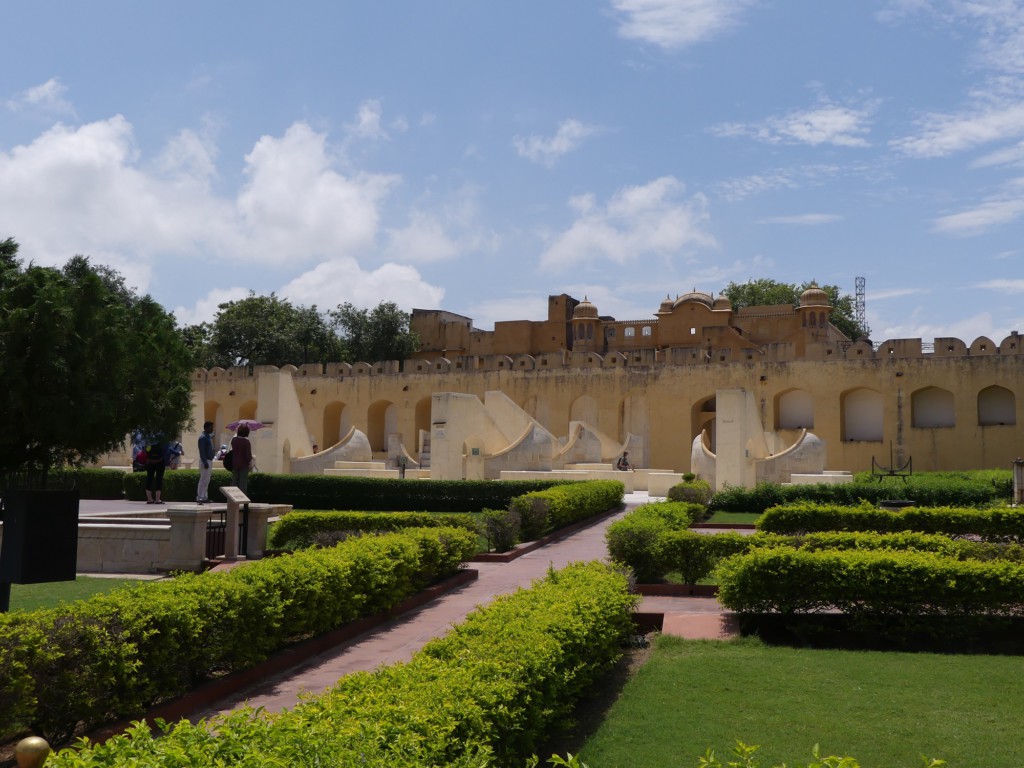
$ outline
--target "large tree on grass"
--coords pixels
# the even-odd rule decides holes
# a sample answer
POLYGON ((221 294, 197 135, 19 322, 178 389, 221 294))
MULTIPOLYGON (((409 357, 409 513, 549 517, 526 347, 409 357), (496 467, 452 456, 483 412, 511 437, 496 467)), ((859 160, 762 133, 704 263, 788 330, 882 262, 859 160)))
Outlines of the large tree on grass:
POLYGON ((762 278, 739 284, 730 282, 723 292, 735 310, 742 307, 787 304, 798 305, 802 293, 813 285, 828 293, 831 308, 830 319, 833 325, 852 341, 870 335, 870 328, 857 324, 854 300, 849 294, 842 294, 836 285, 818 285, 812 281, 801 284, 784 283, 766 278, 762 278))
POLYGON ((127 434, 137 430, 167 437, 178 435, 191 417, 191 357, 171 316, 149 296, 137 296, 112 269, 92 266, 85 257, 75 256, 62 268, 22 265, 17 258, 18 246, 11 238, 0 243, 0 426, 0 489, 19 476, 29 485, 43 486, 51 469, 91 462, 123 445, 127 434))

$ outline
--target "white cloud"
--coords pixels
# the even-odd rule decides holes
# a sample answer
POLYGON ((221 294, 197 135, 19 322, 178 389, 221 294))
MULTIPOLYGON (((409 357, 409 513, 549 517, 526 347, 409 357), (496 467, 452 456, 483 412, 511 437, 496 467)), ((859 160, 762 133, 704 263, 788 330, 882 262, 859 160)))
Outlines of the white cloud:
POLYGON ((379 222, 378 205, 398 179, 392 176, 361 173, 349 178, 333 169, 326 147, 326 136, 314 132, 306 123, 295 123, 281 138, 262 136, 245 160, 248 182, 238 196, 239 234, 249 258, 279 263, 352 252, 372 246, 379 222))
POLYGON ((490 300, 469 306, 458 312, 473 319, 473 327, 483 330, 493 330, 494 322, 526 319, 531 320, 543 320, 547 318, 548 304, 547 294, 535 293, 537 294, 518 294, 509 298, 490 300))
POLYGON ((58 78, 52 78, 43 84, 30 88, 7 101, 6 105, 8 109, 15 112, 28 111, 37 111, 47 115, 74 116, 75 112, 73 105, 63 97, 67 88, 61 84, 58 78))
POLYGON ((307 305, 317 304, 321 308, 331 308, 347 301, 359 307, 371 308, 383 301, 392 301, 405 310, 415 307, 430 308, 439 307, 444 297, 444 289, 427 283, 414 267, 388 263, 370 271, 363 270, 355 258, 347 257, 324 262, 291 281, 280 290, 280 294, 296 304, 307 305))
POLYGON ((677 49, 707 40, 737 24, 743 11, 754 4, 753 0, 612 0, 611 5, 619 18, 619 34, 625 38, 654 44, 665 49, 677 49))
POLYGON ((554 136, 549 138, 533 135, 526 137, 514 136, 513 143, 519 156, 534 162, 550 167, 563 155, 578 148, 584 139, 593 134, 597 129, 593 126, 588 126, 577 120, 571 119, 561 122, 554 136))
POLYGON ((992 290, 998 292, 1006 294, 1015 295, 1024 294, 1024 279, 1008 278, 1002 279, 990 280, 975 284, 972 287, 992 290))
POLYGON ((758 223, 767 224, 800 225, 801 226, 813 226, 831 223, 842 220, 843 216, 836 214, 812 214, 795 215, 768 217, 760 219, 758 223))
POLYGON ((969 344, 979 337, 984 336, 998 343, 1007 333, 1001 329, 1002 323, 996 320, 991 313, 985 312, 968 317, 941 323, 925 322, 918 319, 925 313, 920 309, 915 309, 908 318, 903 312, 901 322, 886 324, 869 316, 869 324, 873 328, 872 337, 876 342, 890 339, 919 338, 928 343, 937 338, 957 338, 969 344))
POLYGON ((411 211, 408 225, 399 229, 387 229, 388 242, 384 254, 402 261, 423 262, 433 262, 451 259, 459 253, 458 244, 448 235, 441 221, 434 215, 421 211, 411 211))
POLYGON ((943 157, 995 141, 1010 139, 1024 135, 1024 102, 1014 102, 951 114, 932 114, 920 119, 918 132, 913 135, 894 140, 890 144, 905 155, 918 158, 943 157))
POLYGON ((933 230, 940 232, 961 235, 975 235, 1012 222, 1024 216, 1024 179, 1019 179, 1007 185, 1002 194, 965 211, 940 217, 933 220, 933 230))
POLYGON ((345 125, 351 135, 357 138, 371 140, 388 140, 389 136, 382 126, 382 106, 379 100, 372 99, 362 102, 357 111, 355 122, 345 125))
POLYGON ((135 146, 132 126, 123 116, 74 127, 58 124, 28 144, 0 153, 0 232, 10 233, 38 263, 61 264, 74 253, 84 253, 123 272, 140 290, 147 291, 154 261, 169 254, 184 261, 191 257, 248 263, 259 262, 289 265, 356 253, 374 246, 379 226, 379 205, 398 177, 369 174, 343 175, 334 169, 325 137, 303 123, 294 124, 280 137, 263 136, 245 159, 246 184, 236 196, 218 196, 212 188, 216 150, 207 136, 188 131, 181 131, 151 163, 145 164, 135 146))
POLYGON ((210 291, 205 297, 198 300, 194 306, 190 307, 178 306, 173 311, 179 326, 193 325, 204 322, 212 322, 216 316, 220 304, 241 300, 249 296, 250 290, 240 287, 223 288, 210 291))
POLYGON ((770 117, 760 122, 752 123, 724 123, 713 127, 710 132, 721 137, 747 137, 770 144, 806 144, 814 146, 825 144, 848 147, 866 147, 870 145, 865 136, 870 130, 870 119, 877 107, 873 103, 858 109, 830 104, 790 112, 783 115, 770 117))
POLYGON ((971 168, 981 168, 997 166, 1019 166, 1024 165, 1024 140, 1012 146, 997 150, 981 157, 971 163, 971 168))
POLYGON ((632 262, 645 255, 673 256, 693 247, 714 247, 717 241, 704 229, 709 219, 706 197, 698 194, 685 201, 678 200, 683 191, 683 185, 673 177, 663 177, 641 186, 627 187, 616 192, 605 207, 598 206, 593 195, 582 195, 570 199, 570 204, 580 215, 568 230, 554 238, 542 255, 541 266, 551 269, 566 268, 582 262, 606 260, 619 264, 632 262))

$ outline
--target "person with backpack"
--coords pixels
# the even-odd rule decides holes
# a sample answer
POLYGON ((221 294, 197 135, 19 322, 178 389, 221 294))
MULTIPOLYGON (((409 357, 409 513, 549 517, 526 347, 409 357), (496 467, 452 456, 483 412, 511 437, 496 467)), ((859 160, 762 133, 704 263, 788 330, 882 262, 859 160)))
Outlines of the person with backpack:
POLYGON ((622 471, 627 471, 632 469, 628 459, 628 452, 624 451, 622 455, 619 458, 616 464, 616 469, 622 471))
POLYGON ((147 504, 164 504, 161 498, 163 477, 166 465, 166 447, 163 443, 157 442, 146 446, 146 477, 145 488, 147 500, 147 504))
POLYGON ((247 486, 247 479, 254 462, 251 444, 249 440, 250 429, 248 425, 243 424, 238 427, 236 435, 232 439, 229 454, 231 458, 231 467, 233 484, 245 493, 247 486))

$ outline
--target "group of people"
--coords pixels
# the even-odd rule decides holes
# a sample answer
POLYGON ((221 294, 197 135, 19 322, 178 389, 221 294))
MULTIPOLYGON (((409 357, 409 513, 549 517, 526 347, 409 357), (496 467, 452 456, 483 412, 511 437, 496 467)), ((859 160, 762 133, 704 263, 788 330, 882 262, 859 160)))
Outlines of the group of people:
MULTIPOLYGON (((198 454, 200 473, 196 500, 197 504, 209 503, 208 491, 215 460, 230 461, 230 466, 225 465, 232 473, 232 484, 244 492, 247 488, 248 475, 255 467, 255 461, 249 439, 250 427, 244 424, 240 425, 230 444, 221 446, 219 451, 214 449, 213 438, 214 426, 212 421, 206 421, 198 441, 198 454)), ((165 441, 136 434, 133 439, 132 470, 146 473, 145 488, 147 504, 165 504, 161 497, 165 469, 179 469, 184 450, 179 440, 165 441)))
POLYGON ((244 492, 247 490, 247 481, 249 473, 255 469, 255 461, 249 437, 251 427, 242 423, 231 441, 229 450, 228 445, 221 445, 220 450, 214 450, 213 436, 214 426, 212 421, 205 421, 203 427, 203 431, 198 440, 198 447, 200 466, 200 475, 197 490, 197 504, 204 504, 209 502, 208 492, 214 461, 220 460, 225 462, 225 468, 232 472, 232 484, 244 492))

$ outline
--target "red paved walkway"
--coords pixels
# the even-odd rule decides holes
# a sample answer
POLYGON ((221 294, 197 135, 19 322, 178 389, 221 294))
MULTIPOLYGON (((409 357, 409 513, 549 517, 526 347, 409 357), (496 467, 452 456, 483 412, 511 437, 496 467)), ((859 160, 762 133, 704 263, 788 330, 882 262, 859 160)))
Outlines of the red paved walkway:
MULTIPOLYGON (((369 671, 379 666, 407 660, 429 640, 443 635, 477 606, 489 602, 494 596, 530 586, 533 581, 544 576, 549 567, 561 568, 571 562, 607 558, 604 536, 606 526, 626 513, 621 512, 563 539, 504 564, 475 563, 471 566, 480 572, 477 580, 443 596, 427 605, 388 623, 328 652, 315 657, 299 667, 273 677, 222 701, 213 708, 192 713, 192 720, 235 709, 245 703, 274 712, 294 706, 303 692, 316 693, 332 685, 341 677, 354 671, 369 671)), ((644 598, 640 611, 666 613, 664 631, 695 637, 726 637, 734 632, 717 601, 707 598, 644 598)), ((647 500, 646 494, 631 494, 627 500, 627 509, 647 500)))

